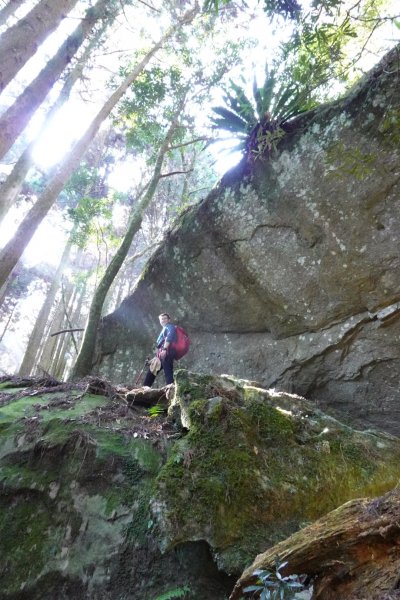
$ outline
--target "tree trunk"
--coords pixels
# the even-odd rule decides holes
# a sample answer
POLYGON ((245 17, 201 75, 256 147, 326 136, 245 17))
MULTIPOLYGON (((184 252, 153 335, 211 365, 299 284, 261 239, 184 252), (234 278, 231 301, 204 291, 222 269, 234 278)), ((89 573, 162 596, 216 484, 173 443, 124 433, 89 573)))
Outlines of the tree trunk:
POLYGON ((0 11, 0 26, 3 26, 6 22, 25 1, 26 0, 9 0, 9 2, 0 11))
POLYGON ((51 337, 51 332, 62 329, 65 322, 65 307, 70 301, 73 291, 72 286, 68 286, 67 290, 63 292, 63 296, 57 304, 54 316, 53 317, 46 333, 46 340, 35 363, 33 371, 38 374, 42 371, 53 374, 52 373, 53 362, 56 355, 58 345, 60 341, 57 336, 51 337))
MULTIPOLYGON (((53 353, 50 369, 56 378, 57 366, 62 358, 64 358, 64 355, 70 336, 76 345, 75 338, 75 332, 71 332, 58 335, 57 338, 57 343, 54 354, 53 353)), ((62 299, 62 303, 64 307, 64 316, 62 325, 63 327, 72 329, 71 324, 71 319, 70 315, 72 314, 77 294, 77 289, 72 284, 68 284, 67 289, 71 293, 68 298, 68 302, 66 302, 66 289, 63 287, 62 299)), ((49 334, 51 336, 53 332, 49 334)))
POLYGON ((76 4, 78 0, 41 0, 26 16, 4 32, 0 38, 0 54, 2 61, 0 76, 0 93, 26 63, 36 52, 41 43, 45 40, 47 36, 55 30, 61 21, 76 4))
POLYGON ((177 127, 179 117, 184 105, 184 101, 182 101, 174 119, 170 126, 165 139, 159 151, 152 178, 146 191, 143 197, 134 210, 131 216, 127 231, 122 243, 107 268, 95 292, 91 305, 83 342, 75 365, 72 372, 72 379, 83 377, 90 373, 93 365, 93 357, 98 327, 104 302, 111 285, 119 271, 127 255, 134 236, 140 228, 143 218, 144 212, 150 203, 154 195, 161 176, 161 170, 163 161, 177 127))
POLYGON ((153 47, 111 96, 93 120, 84 135, 75 145, 71 152, 57 170, 43 193, 20 224, 15 235, 0 252, 0 285, 2 285, 18 261, 37 228, 59 195, 70 175, 79 164, 81 159, 89 144, 95 136, 104 120, 122 97, 130 86, 144 69, 154 55, 176 31, 180 29, 183 24, 191 22, 199 9, 196 5, 196 8, 186 13, 153 47))
MULTIPOLYGON (((54 365, 54 370, 55 376, 61 380, 63 380, 66 374, 67 363, 66 358, 66 354, 69 349, 74 353, 75 349, 73 342, 73 338, 67 334, 62 341, 62 345, 60 354, 57 358, 56 362, 54 365)), ((71 315, 71 321, 74 325, 83 327, 84 323, 82 317, 82 309, 85 296, 86 283, 83 288, 79 290, 76 290, 75 297, 75 302, 78 295, 78 299, 71 315)))
POLYGON ((288 563, 280 572, 285 576, 292 574, 306 574, 313 582, 313 591, 312 600, 389 600, 391 592, 399 588, 400 561, 400 490, 396 489, 377 499, 359 499, 350 501, 256 557, 252 565, 246 569, 238 581, 231 595, 230 600, 253 597, 250 593, 243 593, 243 589, 255 581, 254 571, 258 569, 274 571, 275 557, 279 556, 279 561, 288 563))
POLYGON ((2 333, 0 337, 0 343, 2 342, 3 338, 7 331, 10 324, 11 323, 15 308, 16 308, 17 303, 15 303, 12 307, 7 319, 7 321, 5 325, 2 333))
POLYGON ((84 17, 73 33, 66 39, 53 58, 49 60, 37 77, 28 85, 22 93, 0 118, 0 159, 5 155, 28 124, 31 118, 48 94, 85 39, 88 34, 99 20, 107 13, 107 5, 111 4, 109 0, 98 0, 94 8, 89 8, 84 17))
POLYGON ((69 239, 66 245, 55 275, 38 316, 33 329, 30 335, 24 357, 19 369, 19 375, 23 376, 27 376, 31 375, 44 333, 45 327, 55 300, 56 295, 59 289, 61 277, 68 261, 72 245, 71 239, 69 239))
POLYGON ((34 140, 29 144, 20 157, 9 175, 0 188, 1 199, 0 210, 0 224, 8 211, 15 201, 19 194, 26 176, 33 163, 32 151, 38 140, 46 129, 46 125, 70 97, 70 93, 75 83, 82 74, 84 68, 94 46, 99 40, 106 27, 105 25, 85 49, 82 55, 75 66, 67 76, 62 89, 57 99, 49 111, 46 116, 46 120, 40 132, 36 135, 34 140))
POLYGON ((7 213, 20 192, 26 176, 32 164, 31 154, 31 150, 35 142, 32 142, 19 158, 8 177, 0 187, 1 202, 0 205, 0 224, 7 213))
POLYGON ((7 295, 9 278, 7 279, 0 288, 0 307, 1 307, 7 295))

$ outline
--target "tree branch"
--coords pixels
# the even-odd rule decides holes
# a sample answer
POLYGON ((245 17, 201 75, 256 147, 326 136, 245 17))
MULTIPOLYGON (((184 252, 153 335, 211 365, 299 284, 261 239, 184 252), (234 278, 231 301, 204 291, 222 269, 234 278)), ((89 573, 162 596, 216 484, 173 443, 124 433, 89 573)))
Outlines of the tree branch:
POLYGON ((178 174, 187 174, 191 172, 193 172, 194 169, 193 168, 186 171, 175 171, 168 173, 164 174, 160 174, 159 178, 163 178, 178 174))
POLYGON ((50 337, 52 337, 63 333, 80 331, 84 331, 84 328, 73 328, 71 329, 66 329, 55 332, 51 334, 50 333, 50 337))
POLYGON ((143 4, 152 10, 153 10, 159 13, 161 12, 160 10, 154 7, 147 3, 143 0, 139 0, 139 2, 143 4))
POLYGON ((207 136, 202 136, 195 139, 178 145, 172 146, 169 147, 168 150, 174 150, 200 141, 209 141, 213 139, 207 136))
POLYGON ((137 253, 130 257, 126 260, 126 264, 129 264, 133 262, 145 254, 153 248, 159 245, 159 242, 154 242, 156 243, 151 244, 148 246, 143 250, 137 253))

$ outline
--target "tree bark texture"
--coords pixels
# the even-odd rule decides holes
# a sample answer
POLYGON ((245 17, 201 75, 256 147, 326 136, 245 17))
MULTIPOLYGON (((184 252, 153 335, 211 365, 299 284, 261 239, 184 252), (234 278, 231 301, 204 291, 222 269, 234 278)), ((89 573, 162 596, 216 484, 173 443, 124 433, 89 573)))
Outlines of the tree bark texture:
POLYGON ((48 35, 54 31, 62 20, 76 4, 78 0, 41 0, 26 16, 4 32, 0 38, 0 54, 2 61, 0 72, 0 93, 26 63, 36 52, 41 43, 45 40, 48 35))
POLYGON ((158 154, 152 178, 143 197, 134 210, 131 216, 126 234, 121 245, 108 266, 95 292, 90 308, 88 321, 83 342, 75 365, 72 372, 72 378, 80 378, 86 376, 92 369, 98 327, 105 298, 129 251, 134 236, 140 228, 145 210, 149 205, 154 195, 161 176, 161 170, 164 159, 178 124, 178 120, 184 105, 184 99, 180 105, 172 122, 158 154))
POLYGON ((0 26, 4 25, 6 22, 16 11, 25 1, 26 0, 9 0, 7 4, 0 10, 0 26))
POLYGON ((106 28, 105 25, 100 32, 94 36, 73 68, 66 77, 64 84, 57 99, 50 109, 47 114, 45 123, 33 141, 25 149, 15 164, 11 172, 0 188, 0 224, 8 211, 14 203, 20 192, 26 176, 29 170, 34 163, 32 153, 34 147, 44 131, 49 121, 69 99, 71 91, 75 83, 81 76, 88 59, 93 48, 106 28))
POLYGON ((244 597, 252 597, 243 593, 245 587, 255 582, 254 571, 258 569, 274 571, 275 556, 279 556, 279 561, 288 563, 280 572, 285 576, 291 574, 306 574, 313 582, 313 591, 312 600, 390 600, 392 592, 397 597, 400 585, 400 490, 396 489, 380 497, 372 500, 366 498, 350 501, 309 526, 301 530, 258 556, 250 567, 246 569, 238 581, 229 600, 238 600, 244 597))
POLYGON ((194 9, 188 12, 158 41, 135 68, 131 72, 103 106, 91 123, 81 139, 75 145, 70 153, 57 169, 45 190, 20 224, 14 236, 0 252, 0 285, 2 285, 18 261, 39 225, 54 203, 69 177, 79 164, 89 144, 94 138, 103 122, 128 89, 147 65, 151 59, 173 34, 185 24, 191 22, 198 12, 198 6, 194 9))
MULTIPOLYGON (((85 16, 72 34, 66 40, 38 75, 25 89, 22 93, 0 118, 0 159, 5 155, 28 124, 33 115, 42 103, 65 68, 69 64, 89 33, 99 20, 108 16, 107 8, 110 4, 110 0, 98 0, 95 6, 88 9, 85 16)), ((116 11, 112 11, 112 15, 116 16, 116 11)))

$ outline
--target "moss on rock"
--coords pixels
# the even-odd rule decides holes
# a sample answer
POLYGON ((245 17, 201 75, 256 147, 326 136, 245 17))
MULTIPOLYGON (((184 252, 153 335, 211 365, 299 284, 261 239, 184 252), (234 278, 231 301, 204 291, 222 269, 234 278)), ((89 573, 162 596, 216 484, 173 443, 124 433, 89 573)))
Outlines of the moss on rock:
POLYGON ((64 394, 51 394, 12 398, 0 416, 0 555, 5 558, 0 566, 2 600, 34 600, 81 597, 90 600, 116 600, 123 597, 153 599, 166 590, 189 586, 188 598, 222 600, 227 594, 232 581, 226 574, 240 573, 258 552, 353 496, 380 494, 396 484, 400 475, 400 441, 378 432, 357 432, 314 409, 312 404, 297 396, 267 391, 231 377, 196 375, 183 370, 176 373, 176 392, 167 417, 150 418, 144 409, 132 411, 126 404, 68 389, 64 394), (199 576, 198 560, 210 576, 199 576))
POLYGON ((236 572, 259 551, 344 502, 360 495, 378 495, 394 486, 400 478, 400 440, 377 432, 357 432, 318 411, 307 401, 297 396, 264 390, 231 378, 198 376, 179 370, 176 380, 176 395, 173 403, 175 418, 180 407, 183 426, 189 430, 187 435, 175 445, 157 480, 158 491, 153 502, 153 512, 156 516, 165 548, 185 540, 206 539, 212 547, 221 567, 228 572, 236 572))

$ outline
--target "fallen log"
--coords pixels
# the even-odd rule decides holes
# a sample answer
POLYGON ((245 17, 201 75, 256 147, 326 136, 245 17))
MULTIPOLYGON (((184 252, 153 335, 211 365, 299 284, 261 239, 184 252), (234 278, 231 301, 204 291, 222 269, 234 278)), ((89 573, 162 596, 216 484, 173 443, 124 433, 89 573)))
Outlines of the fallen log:
POLYGON ((243 591, 245 587, 254 584, 257 578, 253 573, 257 570, 274 570, 276 556, 281 561, 287 561, 287 565, 280 571, 283 576, 294 574, 305 574, 313 585, 312 600, 389 600, 400 597, 400 490, 396 489, 373 500, 366 498, 353 500, 343 505, 259 555, 250 567, 245 570, 235 586, 229 600, 236 600, 255 596, 243 591))

